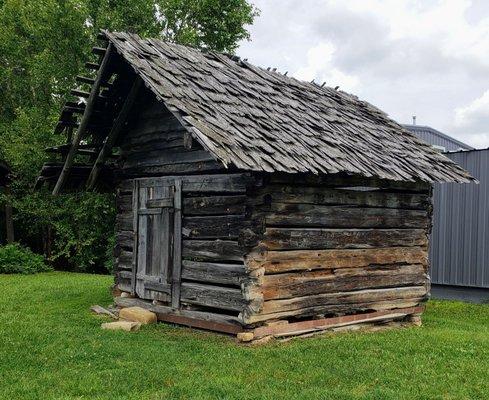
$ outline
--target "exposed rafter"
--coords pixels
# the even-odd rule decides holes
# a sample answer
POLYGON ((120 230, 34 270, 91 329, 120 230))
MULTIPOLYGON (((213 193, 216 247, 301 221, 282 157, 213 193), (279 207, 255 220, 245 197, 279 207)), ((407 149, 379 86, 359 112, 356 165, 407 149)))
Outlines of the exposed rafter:
POLYGON ((135 80, 117 117, 100 151, 91 171, 86 185, 88 190, 92 190, 94 188, 96 181, 106 159, 110 154, 113 146, 119 134, 126 122, 130 111, 138 94, 142 84, 142 79, 138 76, 136 76, 135 80))
POLYGON ((60 175, 53 190, 53 195, 59 194, 67 178, 79 145, 85 133, 96 102, 104 75, 112 53, 112 44, 109 45, 100 65, 98 72, 86 103, 85 110, 70 148, 67 155, 60 175))

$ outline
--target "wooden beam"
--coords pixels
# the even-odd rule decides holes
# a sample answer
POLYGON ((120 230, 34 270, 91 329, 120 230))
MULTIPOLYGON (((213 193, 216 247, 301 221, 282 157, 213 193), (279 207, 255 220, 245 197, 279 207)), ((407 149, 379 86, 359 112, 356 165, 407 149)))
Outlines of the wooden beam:
POLYGON ((127 120, 129 113, 131 110, 140 88, 142 84, 142 80, 137 76, 122 107, 122 108, 107 137, 94 164, 86 184, 87 190, 92 190, 94 187, 100 171, 107 157, 111 151, 117 137, 124 126, 127 120))
POLYGON ((66 106, 62 109, 62 113, 74 113, 83 114, 85 110, 85 108, 83 107, 72 107, 66 106))
POLYGON ((66 180, 70 169, 72 165, 81 140, 84 135, 93 110, 103 76, 111 54, 112 45, 110 43, 105 56, 102 61, 100 68, 97 73, 97 75, 86 104, 85 112, 80 122, 80 124, 74 137, 72 145, 67 155, 63 168, 56 184, 53 190, 53 195, 57 195, 60 191, 66 180))
MULTIPOLYGON (((77 152, 77 154, 90 156, 92 157, 96 156, 99 152, 98 147, 95 145, 83 145, 85 146, 80 146, 77 152)), ((65 154, 69 151, 70 145, 71 144, 65 144, 65 145, 50 147, 45 149, 45 152, 64 155, 65 154)), ((117 158, 117 156, 116 156, 111 155, 108 157, 117 158)))
MULTIPOLYGON (((92 85, 94 83, 95 79, 89 77, 81 76, 77 76, 76 79, 76 81, 81 83, 86 84, 92 85)), ((112 87, 112 84, 107 82, 102 82, 101 85, 102 87, 106 87, 108 88, 112 87)))
POLYGON ((138 306, 149 310, 157 314, 158 320, 168 322, 204 329, 216 331, 225 333, 236 334, 243 331, 243 328, 240 324, 238 318, 230 315, 208 312, 192 310, 174 310, 167 306, 151 304, 151 302, 135 298, 127 298, 115 297, 114 302, 120 307, 127 307, 138 306))
POLYGON ((93 47, 92 49, 92 53, 96 54, 97 55, 104 55, 106 51, 106 48, 98 47, 93 47))
POLYGON ((133 216, 132 227, 134 232, 133 239, 133 247, 131 263, 132 272, 131 285, 131 294, 136 295, 137 278, 138 256, 138 244, 139 240, 138 236, 139 222, 138 212, 139 208, 139 181, 135 179, 132 182, 133 186, 132 195, 132 204, 133 216))
MULTIPOLYGON (((77 89, 72 89, 70 92, 73 96, 87 98, 91 95, 89 94, 91 93, 77 89)), ((97 99, 104 100, 106 100, 108 96, 101 94, 100 93, 97 97, 97 99)), ((101 82, 99 86, 103 86, 103 84, 101 82)))
POLYGON ((85 104, 80 102, 72 101, 66 101, 65 104, 66 107, 72 107, 76 108, 78 107, 85 108, 85 104))
POLYGON ((72 89, 70 92, 73 96, 80 97, 88 98, 90 95, 90 93, 88 92, 76 89, 72 89))
POLYGON ((85 65, 86 68, 90 69, 99 70, 99 68, 102 66, 96 63, 90 62, 86 62, 85 65))
POLYGON ((95 79, 87 77, 81 76, 77 76, 76 79, 77 82, 83 83, 91 85, 95 82, 95 79))
POLYGON ((174 222, 173 245, 173 260, 171 294, 171 304, 173 309, 180 309, 181 281, 182 259, 182 201, 181 180, 175 181, 174 206, 174 222))
POLYGON ((292 323, 287 323, 268 326, 261 326, 253 330, 253 339, 258 339, 267 336, 282 337, 303 334, 309 332, 320 331, 343 326, 365 323, 379 322, 390 319, 400 319, 412 314, 422 313, 425 307, 419 306, 417 307, 412 307, 371 312, 360 314, 347 315, 338 317, 325 318, 313 320, 309 320, 292 323))

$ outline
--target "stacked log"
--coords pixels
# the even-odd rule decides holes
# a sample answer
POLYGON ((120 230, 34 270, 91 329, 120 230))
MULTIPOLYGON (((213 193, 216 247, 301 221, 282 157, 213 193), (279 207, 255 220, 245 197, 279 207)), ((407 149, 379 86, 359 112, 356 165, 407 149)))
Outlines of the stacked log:
MULTIPOLYGON (((249 174, 213 174, 215 175, 178 176, 182 183, 183 198, 182 221, 182 264, 180 301, 184 310, 199 312, 199 316, 205 315, 207 321, 221 322, 223 316, 236 318, 249 304, 243 289, 244 282, 250 279, 244 267, 244 248, 238 244, 239 231, 249 224, 249 219, 246 214, 247 204, 246 190, 253 180, 249 174)), ((131 180, 121 183, 117 197, 118 215, 117 246, 118 250, 116 278, 119 289, 130 292, 131 272, 134 261, 132 257, 134 237, 132 224, 133 218, 131 180)), ((159 290, 160 283, 155 282, 151 287, 147 285, 151 292, 159 290)), ((178 177, 168 176, 153 179, 157 180, 166 179, 170 182, 178 177)), ((157 299, 162 306, 169 305, 161 295, 157 299)), ((145 185, 151 185, 151 179, 145 179, 145 185)))
POLYGON ((256 296, 252 307, 247 307, 240 316, 244 324, 254 326, 270 321, 283 320, 289 321, 419 306, 426 299, 429 288, 428 261, 427 255, 428 235, 431 228, 431 202, 429 185, 400 184, 376 186, 367 180, 360 180, 355 187, 347 179, 342 182, 335 179, 314 184, 284 181, 282 176, 280 183, 273 180, 254 196, 254 219, 261 221, 259 229, 246 235, 246 244, 252 247, 245 259, 246 271, 259 277, 248 290, 256 296))

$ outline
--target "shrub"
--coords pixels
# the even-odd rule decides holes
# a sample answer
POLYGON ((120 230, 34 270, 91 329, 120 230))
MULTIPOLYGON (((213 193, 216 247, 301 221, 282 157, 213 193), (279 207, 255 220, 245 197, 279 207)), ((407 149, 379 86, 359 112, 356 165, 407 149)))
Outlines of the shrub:
POLYGON ((43 272, 52 270, 53 269, 46 264, 43 256, 33 253, 29 248, 20 246, 22 245, 15 243, 13 244, 8 244, 4 246, 0 246, 0 274, 13 274, 17 273, 22 274, 32 274, 38 272, 43 272))

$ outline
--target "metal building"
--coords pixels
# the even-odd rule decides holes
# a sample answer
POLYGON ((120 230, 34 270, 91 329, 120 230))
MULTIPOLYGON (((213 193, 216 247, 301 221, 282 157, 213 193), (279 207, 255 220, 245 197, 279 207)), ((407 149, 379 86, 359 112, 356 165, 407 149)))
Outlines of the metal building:
POLYGON ((468 150, 474 150, 474 148, 447 135, 433 128, 427 126, 415 125, 403 125, 405 128, 414 133, 421 139, 437 148, 441 151, 445 152, 449 151, 468 150))
POLYGON ((489 301, 489 149, 477 150, 432 128, 414 125, 405 125, 405 127, 427 142, 438 147, 445 147, 447 156, 468 171, 479 180, 480 184, 455 185, 451 184, 438 184, 434 186, 434 203, 433 226, 430 253, 432 286, 434 297, 451 298, 461 298, 478 301, 489 301))

